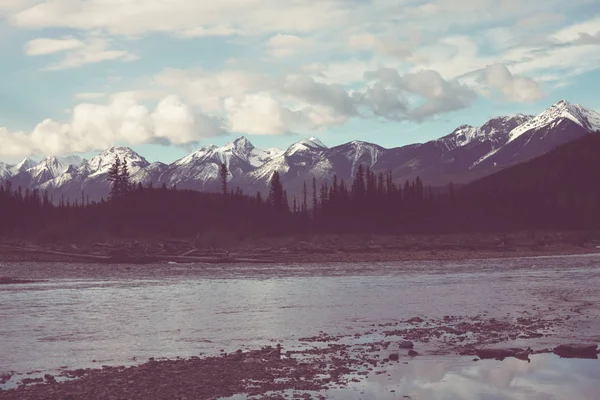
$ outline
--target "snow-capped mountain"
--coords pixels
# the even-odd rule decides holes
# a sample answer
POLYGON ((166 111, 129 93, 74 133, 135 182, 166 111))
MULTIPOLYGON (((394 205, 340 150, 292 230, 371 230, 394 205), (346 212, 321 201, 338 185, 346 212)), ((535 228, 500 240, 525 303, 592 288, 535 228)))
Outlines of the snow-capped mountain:
POLYGON ((12 174, 10 170, 10 166, 8 164, 1 162, 0 163, 0 180, 8 178, 13 175, 12 174))
POLYGON ((283 150, 275 149, 262 150, 257 148, 244 137, 239 137, 222 147, 213 146, 204 147, 166 167, 159 177, 158 182, 170 185, 177 185, 182 188, 188 188, 199 189, 211 184, 215 185, 219 181, 221 164, 225 163, 229 171, 228 181, 232 182, 237 178, 242 177, 282 154, 283 150))
POLYGON ((30 169, 36 165, 38 163, 33 160, 29 158, 25 158, 25 159, 10 168, 11 175, 16 175, 19 173, 24 172, 30 169))
POLYGON ((461 125, 449 134, 432 141, 388 149, 371 143, 355 141, 329 148, 315 137, 301 140, 284 149, 258 149, 246 137, 239 137, 224 146, 206 146, 168 165, 158 162, 150 163, 131 149, 119 146, 111 147, 87 161, 78 157, 48 157, 38 163, 28 158, 16 165, 0 164, 0 181, 10 179, 15 187, 38 188, 52 192, 55 197, 80 198, 82 191, 92 199, 106 197, 109 191, 108 172, 116 157, 127 161, 133 183, 152 183, 156 186, 164 184, 184 188, 212 191, 220 191, 220 166, 225 162, 229 171, 228 181, 231 188, 240 187, 247 193, 266 190, 274 172, 278 171, 289 194, 299 194, 304 183, 316 178, 321 182, 337 175, 339 179, 351 180, 360 164, 377 173, 391 171, 395 180, 400 182, 419 176, 426 184, 443 185, 451 181, 464 183, 486 175, 504 167, 536 157, 562 144, 592 132, 600 131, 600 113, 561 100, 537 116, 519 114, 493 118, 481 126, 461 125))
POLYGON ((297 180, 301 178, 305 178, 312 170, 316 159, 329 149, 318 138, 312 137, 310 138, 301 140, 293 144, 277 156, 272 157, 269 161, 248 174, 248 182, 263 187, 267 186, 274 172, 278 171, 284 180, 290 181, 295 178, 297 180))
POLYGON ((568 120, 573 122, 590 132, 600 131, 600 114, 592 110, 587 109, 579 105, 569 103, 563 99, 540 114, 525 123, 520 125, 511 131, 509 135, 509 141, 513 141, 529 131, 542 129, 552 124, 557 124, 562 120, 568 120))
POLYGON ((63 175, 71 166, 78 167, 87 161, 81 157, 75 156, 61 157, 49 156, 44 159, 27 170, 27 174, 31 176, 31 181, 30 185, 40 185, 48 181, 63 175))
POLYGON ((511 130, 506 144, 490 152, 477 163, 477 168, 485 168, 502 167, 525 161, 545 153, 556 147, 581 137, 589 133, 600 131, 600 114, 584 107, 562 100, 547 109, 543 112, 511 130))

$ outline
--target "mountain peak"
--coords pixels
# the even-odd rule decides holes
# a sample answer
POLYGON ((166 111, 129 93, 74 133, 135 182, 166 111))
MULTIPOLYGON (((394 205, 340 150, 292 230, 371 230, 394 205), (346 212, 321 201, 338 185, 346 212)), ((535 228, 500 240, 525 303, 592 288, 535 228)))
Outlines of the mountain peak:
POLYGON ((320 147, 327 148, 327 147, 322 141, 317 138, 313 136, 312 136, 307 140, 309 141, 320 147))
POLYGON ((600 114, 594 111, 578 105, 570 103, 566 100, 562 99, 538 115, 512 130, 509 135, 509 143, 526 132, 534 129, 538 129, 563 120, 569 120, 577 124, 583 128, 591 132, 600 131, 600 114))
POLYGON ((110 147, 101 153, 104 153, 129 153, 135 153, 131 148, 124 146, 115 145, 110 147))
POLYGON ((23 172, 37 165, 37 162, 28 157, 27 157, 19 163, 15 165, 12 169, 14 174, 21 172, 23 172))
POLYGON ((245 137, 244 136, 240 136, 235 139, 224 146, 225 148, 234 149, 244 150, 244 149, 248 151, 254 148, 253 144, 245 137))
POLYGON ((303 139, 293 144, 286 150, 285 154, 290 156, 298 152, 305 152, 310 150, 314 150, 319 151, 327 149, 327 148, 318 138, 312 137, 308 139, 303 139))

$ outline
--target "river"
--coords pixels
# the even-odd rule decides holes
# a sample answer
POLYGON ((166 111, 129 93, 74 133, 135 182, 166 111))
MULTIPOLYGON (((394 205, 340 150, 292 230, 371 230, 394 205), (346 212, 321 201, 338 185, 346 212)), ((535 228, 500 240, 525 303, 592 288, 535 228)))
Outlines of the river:
MULTIPOLYGON (((412 317, 442 318, 446 316, 482 316, 499 319, 515 319, 523 315, 568 320, 568 324, 557 326, 547 335, 532 342, 538 347, 551 346, 567 341, 600 343, 600 255, 583 255, 508 259, 387 263, 261 266, 205 266, 185 265, 137 266, 97 266, 70 264, 0 264, 0 275, 47 280, 39 283, 0 286, 0 373, 13 370, 19 374, 4 387, 12 387, 18 377, 71 368, 98 367, 102 365, 131 365, 146 361, 150 357, 185 357, 254 348, 277 341, 287 347, 300 346, 299 338, 321 334, 350 336, 364 332, 374 325, 406 320, 412 317)), ((404 392, 417 393, 424 399, 600 398, 592 382, 600 382, 600 367, 597 360, 566 360, 550 355, 537 355, 530 364, 514 359, 473 363, 470 359, 445 354, 423 356, 407 365, 400 364, 389 377, 367 380, 344 391, 328 393, 333 398, 384 398, 383 392, 391 398, 404 392), (544 397, 560 386, 564 388, 553 397, 544 397)))

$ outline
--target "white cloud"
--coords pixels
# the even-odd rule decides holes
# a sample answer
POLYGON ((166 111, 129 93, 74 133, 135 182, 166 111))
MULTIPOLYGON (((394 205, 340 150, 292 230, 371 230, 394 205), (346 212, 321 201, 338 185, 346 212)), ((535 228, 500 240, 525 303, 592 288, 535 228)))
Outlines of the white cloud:
POLYGON ((84 46, 83 42, 77 39, 69 37, 58 39, 46 39, 48 38, 35 39, 28 42, 25 47, 25 54, 32 56, 44 55, 76 49, 84 46))
POLYGON ((62 154, 100 150, 117 143, 139 144, 154 143, 181 145, 195 143, 202 139, 223 133, 221 123, 218 119, 196 113, 174 96, 169 96, 161 100, 152 112, 146 107, 137 103, 133 97, 125 94, 113 97, 107 105, 84 103, 78 105, 74 108, 69 122, 64 123, 49 119, 42 121, 30 133, 20 132, 11 132, 6 128, 0 128, 0 140, 3 144, 0 150, 0 156, 13 159, 26 156, 54 154, 58 155, 62 154))
POLYGON ((167 2, 159 0, 141 0, 134 2, 121 2, 116 9, 114 2, 103 0, 47 0, 15 15, 12 21, 20 27, 33 28, 64 27, 85 30, 101 29, 114 34, 129 35, 139 35, 154 32, 160 32, 186 36, 230 35, 239 31, 249 34, 259 34, 283 32, 311 32, 331 25, 331 21, 343 17, 353 5, 336 0, 310 0, 292 3, 275 0, 251 1, 229 0, 192 2, 185 0, 174 0, 167 2))
POLYGON ((71 37, 65 37, 57 39, 45 38, 41 38, 32 40, 27 43, 24 49, 25 54, 32 56, 39 56, 48 55, 61 52, 65 54, 64 58, 59 62, 44 68, 50 71, 77 68, 89 64, 112 60, 119 60, 124 62, 138 60, 137 56, 125 50, 121 50, 111 49, 112 41, 98 33, 95 33, 88 36, 85 40, 81 40, 71 37))
POLYGON ((312 40, 294 35, 277 34, 269 39, 267 43, 268 51, 273 57, 280 58, 288 57, 308 49, 314 44, 312 40))
POLYGON ((534 102, 544 97, 544 94, 536 81, 532 79, 513 75, 506 66, 499 64, 495 64, 485 67, 481 72, 480 83, 485 87, 501 92, 507 101, 516 102, 534 102))
POLYGON ((237 70, 227 70, 216 72, 197 70, 168 69, 159 74, 154 78, 155 84, 168 91, 178 93, 189 102, 197 106, 206 113, 222 112, 224 108, 224 99, 229 98, 240 100, 247 94, 265 91, 269 92, 275 90, 279 85, 276 77, 260 73, 248 72, 237 70))
POLYGON ((257 135, 281 135, 296 132, 326 128, 347 122, 348 116, 337 114, 329 107, 319 105, 296 109, 292 110, 265 92, 246 95, 240 100, 229 98, 225 100, 225 108, 228 114, 227 127, 230 131, 246 133, 257 135))
POLYGON ((361 104, 369 109, 374 110, 376 114, 390 119, 422 121, 443 113, 465 108, 475 101, 477 96, 473 90, 456 80, 445 80, 437 71, 425 70, 400 75, 396 69, 385 68, 375 71, 367 72, 364 77, 372 82, 370 87, 354 96, 361 100, 361 104), (409 108, 412 99, 414 106, 409 108), (413 101, 416 96, 418 101, 413 101))
POLYGON ((520 18, 519 19, 516 24, 516 28, 530 30, 544 27, 553 25, 561 22, 565 19, 565 15, 558 14, 551 12, 544 12, 540 13, 537 13, 520 18))
POLYGON ((600 38, 600 17, 598 17, 572 25, 560 30, 552 35, 550 37, 560 43, 567 43, 576 41, 586 37, 596 37, 600 38))
POLYGON ((418 45, 420 41, 420 36, 415 32, 410 39, 402 41, 383 36, 376 35, 369 32, 363 32, 361 33, 352 34, 348 39, 348 44, 354 49, 363 51, 376 52, 389 55, 403 59, 411 55, 413 51, 418 45))
POLYGON ((218 36, 230 36, 239 35, 243 34, 243 32, 230 26, 224 25, 222 26, 216 26, 211 28, 197 27, 186 29, 179 33, 179 36, 187 38, 209 37, 218 36))
POLYGON ((347 91, 342 85, 321 83, 308 76, 302 75, 292 75, 286 77, 281 90, 282 93, 310 105, 318 105, 330 108, 343 115, 353 115, 356 113, 355 106, 347 91))
POLYGON ((45 69, 51 71, 76 68, 90 64, 113 60, 118 60, 124 62, 137 60, 138 56, 132 54, 125 50, 119 50, 111 49, 111 44, 110 40, 100 37, 93 37, 86 40, 83 46, 75 48, 67 53, 64 59, 55 64, 49 66, 45 69))
POLYGON ((10 14, 10 13, 24 8, 35 2, 37 0, 0 0, 0 17, 6 14, 10 14))

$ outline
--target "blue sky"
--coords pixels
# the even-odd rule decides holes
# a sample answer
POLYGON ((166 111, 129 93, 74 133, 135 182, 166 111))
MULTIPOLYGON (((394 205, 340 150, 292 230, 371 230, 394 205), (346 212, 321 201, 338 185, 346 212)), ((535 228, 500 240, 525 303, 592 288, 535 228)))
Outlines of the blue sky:
POLYGON ((0 0, 0 114, 0 160, 13 163, 23 158, 76 153, 88 155, 115 144, 131 146, 152 161, 170 162, 206 144, 221 145, 243 134, 259 147, 285 147, 304 137, 316 136, 330 146, 357 139, 374 142, 387 147, 426 141, 449 133, 461 124, 480 125, 493 116, 520 113, 536 114, 563 98, 599 111, 600 105, 600 4, 594 0, 557 1, 516 0, 301 0, 221 0, 217 2, 142 0, 116 4, 111 0, 0 0))

